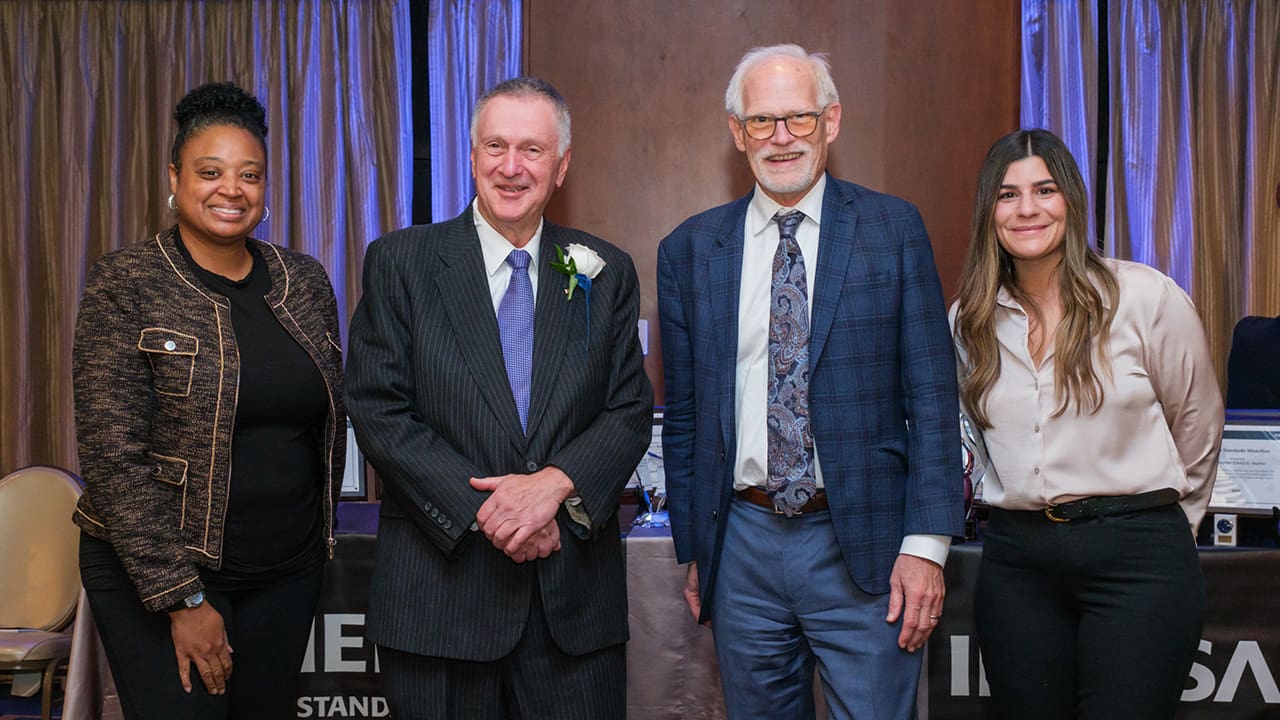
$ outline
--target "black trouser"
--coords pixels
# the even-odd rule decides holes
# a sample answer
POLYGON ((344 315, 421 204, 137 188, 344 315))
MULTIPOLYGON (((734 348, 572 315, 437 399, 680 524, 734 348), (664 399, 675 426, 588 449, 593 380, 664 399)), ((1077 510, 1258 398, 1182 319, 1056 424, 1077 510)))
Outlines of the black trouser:
POLYGON ((1177 504, 1133 513, 1061 523, 1052 522, 1041 512, 991 511, 974 599, 978 636, 996 718, 1162 720, 1173 717, 1197 649, 1203 626, 1206 600, 1204 581, 1194 540, 1182 509, 1177 504))
POLYGON ((206 591, 206 599, 222 616, 232 650, 233 669, 226 695, 209 695, 196 669, 191 670, 192 693, 186 694, 180 684, 168 613, 146 611, 119 561, 105 562, 100 554, 90 559, 81 553, 86 592, 120 698, 124 715, 129 720, 277 720, 296 717, 295 702, 297 683, 320 592, 323 567, 322 563, 279 581, 243 589, 206 591))
POLYGON ((567 655, 557 647, 544 618, 539 589, 535 586, 523 635, 510 655, 492 662, 473 662, 423 656, 380 647, 379 652, 385 693, 395 717, 402 720, 621 720, 625 717, 625 645, 612 646, 580 656, 567 655))

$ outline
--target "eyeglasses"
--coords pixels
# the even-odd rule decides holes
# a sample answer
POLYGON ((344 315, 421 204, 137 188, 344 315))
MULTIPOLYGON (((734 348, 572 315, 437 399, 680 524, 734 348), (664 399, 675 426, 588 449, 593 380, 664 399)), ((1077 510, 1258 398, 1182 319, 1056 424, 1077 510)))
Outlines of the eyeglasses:
POLYGON ((791 135, 798 138, 806 137, 810 135, 816 130, 819 119, 827 108, 816 111, 797 113, 784 116, 756 115, 738 118, 748 136, 757 140, 767 140, 775 134, 777 129, 777 123, 783 122, 791 135))

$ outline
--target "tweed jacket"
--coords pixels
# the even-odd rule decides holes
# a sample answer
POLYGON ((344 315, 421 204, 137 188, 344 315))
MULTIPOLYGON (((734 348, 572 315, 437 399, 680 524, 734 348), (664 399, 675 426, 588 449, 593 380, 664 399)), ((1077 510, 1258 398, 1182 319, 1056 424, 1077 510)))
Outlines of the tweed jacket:
MULTIPOLYGON (((79 459, 86 488, 73 518, 86 533, 112 543, 148 611, 164 610, 202 588, 197 565, 217 570, 222 563, 223 530, 228 497, 240 366, 228 299, 207 289, 186 265, 171 228, 148 240, 103 256, 93 266, 78 313, 73 356, 73 378, 79 459)), ((334 509, 345 463, 345 410, 343 406, 341 350, 335 296, 322 266, 309 256, 253 239, 261 251, 273 283, 266 299, 277 319, 317 364, 329 394, 329 410, 322 437, 324 530, 332 557, 334 509)))

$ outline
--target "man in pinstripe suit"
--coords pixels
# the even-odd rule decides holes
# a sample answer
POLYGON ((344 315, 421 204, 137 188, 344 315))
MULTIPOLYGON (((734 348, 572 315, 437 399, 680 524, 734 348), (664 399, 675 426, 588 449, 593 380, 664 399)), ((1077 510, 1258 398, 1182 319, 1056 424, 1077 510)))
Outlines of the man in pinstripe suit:
POLYGON ((832 718, 914 718, 921 647, 943 610, 943 568, 951 536, 962 532, 962 493, 955 364, 944 304, 925 228, 915 207, 900 199, 835 179, 825 172, 828 145, 839 133, 841 108, 826 60, 792 44, 754 49, 741 60, 726 93, 729 129, 758 181, 753 194, 690 218, 661 242, 657 264, 665 380, 664 461, 670 512, 678 560, 689 563, 685 595, 694 617, 712 624, 727 708, 732 718, 812 718, 815 660, 832 718))
POLYGON ((388 700, 398 718, 623 718, 625 711, 626 590, 616 500, 649 442, 652 399, 636 331, 639 299, 635 272, 629 256, 597 237, 543 221, 542 212, 569 167, 570 122, 566 102, 552 86, 533 77, 498 84, 480 99, 473 115, 471 161, 477 192, 475 202, 453 221, 395 231, 369 245, 364 268, 364 292, 352 322, 346 384, 349 409, 361 447, 385 483, 367 625, 368 635, 378 646, 388 700), (575 266, 573 289, 557 259, 557 247, 567 248, 575 266))

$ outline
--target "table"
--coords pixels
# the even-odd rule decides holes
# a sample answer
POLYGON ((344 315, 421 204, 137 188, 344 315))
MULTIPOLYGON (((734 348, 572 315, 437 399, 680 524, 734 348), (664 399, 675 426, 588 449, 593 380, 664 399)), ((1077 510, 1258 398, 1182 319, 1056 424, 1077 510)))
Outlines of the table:
MULTIPOLYGON (((1201 548, 1200 555, 1208 591, 1206 623, 1199 654, 1189 676, 1177 717, 1181 720, 1230 720, 1250 718, 1280 717, 1280 694, 1274 674, 1280 667, 1280 625, 1275 621, 1280 610, 1280 550, 1223 549, 1201 548)), ((981 556, 981 545, 967 544, 953 547, 946 568, 947 597, 944 614, 927 647, 926 678, 929 707, 928 720, 958 720, 985 718, 989 716, 988 691, 982 672, 973 618, 973 592, 981 556)))
MULTIPOLYGON (((1209 591, 1208 617, 1200 652, 1187 683, 1179 720, 1223 720, 1280 716, 1280 695, 1274 670, 1280 670, 1280 625, 1274 621, 1280 606, 1280 550, 1201 550, 1201 558, 1209 591)), ((685 568, 676 564, 671 539, 666 529, 635 529, 625 543, 631 638, 628 648, 628 717, 637 720, 720 720, 725 717, 710 629, 696 625, 681 597, 685 568)), ((376 648, 363 637, 364 614, 373 555, 373 534, 340 534, 335 560, 327 566, 324 586, 303 671, 298 717, 389 717, 379 680, 376 648)), ((922 720, 956 720, 987 717, 986 690, 972 622, 972 592, 981 555, 980 545, 968 544, 954 547, 946 569, 948 594, 943 618, 926 649, 920 708, 922 720)), ((72 720, 121 717, 87 605, 81 598, 63 717, 72 720)))
POLYGON ((634 528, 624 543, 627 566, 630 640, 627 650, 627 718, 650 720, 662 718, 700 720, 721 720, 726 717, 719 686, 719 678, 711 630, 695 622, 680 591, 685 581, 686 567, 676 564, 674 547, 668 528, 634 528))
MULTIPOLYGON (((648 719, 724 720, 725 716, 710 629, 696 624, 681 596, 685 568, 677 565, 669 530, 637 528, 625 541, 631 641, 628 645, 628 717, 648 719)), ((297 707, 299 717, 389 717, 381 691, 376 650, 363 636, 364 614, 373 559, 374 534, 339 534, 334 560, 327 565, 323 590, 302 672, 302 687, 297 707)), ((67 720, 120 720, 122 713, 87 603, 83 596, 78 610, 63 718, 67 720)), ((347 522, 346 527, 363 525, 347 522)))

